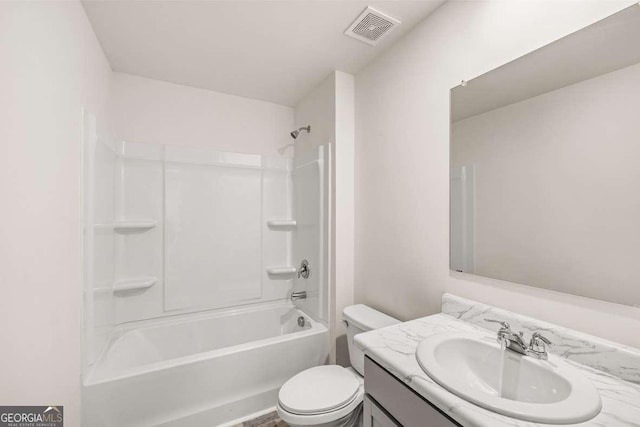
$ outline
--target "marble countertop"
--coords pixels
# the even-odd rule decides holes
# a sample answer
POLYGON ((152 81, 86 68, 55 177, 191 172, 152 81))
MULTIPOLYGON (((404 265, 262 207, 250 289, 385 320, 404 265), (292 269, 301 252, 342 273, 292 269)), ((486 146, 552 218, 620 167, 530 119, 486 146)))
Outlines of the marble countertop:
MULTIPOLYGON (((443 332, 473 332, 480 337, 495 338, 495 332, 462 320, 448 314, 443 313, 356 335, 355 344, 369 356, 416 392, 431 402, 452 418, 465 427, 480 426, 485 427, 508 426, 545 426, 549 425, 518 420, 489 411, 464 400, 449 392, 433 381, 420 367, 415 356, 416 347, 422 340, 431 335, 443 332)), ((632 382, 623 380, 606 372, 576 362, 563 357, 559 363, 566 363, 579 370, 594 384, 600 393, 602 402, 602 410, 596 417, 586 422, 570 425, 583 427, 590 426, 640 426, 640 385, 632 382)))

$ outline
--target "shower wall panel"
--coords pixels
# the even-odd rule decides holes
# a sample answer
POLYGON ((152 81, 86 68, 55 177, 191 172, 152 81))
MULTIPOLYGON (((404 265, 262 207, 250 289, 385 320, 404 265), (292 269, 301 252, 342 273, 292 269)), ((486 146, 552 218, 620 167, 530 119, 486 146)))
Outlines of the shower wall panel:
POLYGON ((291 265, 291 233, 269 230, 267 220, 292 218, 292 190, 291 159, 193 148, 124 142, 121 149, 120 168, 116 173, 118 182, 117 217, 122 220, 154 223, 150 229, 122 231, 116 235, 117 277, 135 280, 154 279, 154 285, 148 288, 115 293, 115 318, 117 323, 161 317, 172 314, 234 306, 286 298, 291 286, 292 277, 270 278, 266 273, 267 267, 291 265))
POLYGON ((85 313, 86 349, 85 367, 93 363, 118 324, 192 312, 286 299, 291 291, 293 275, 270 275, 266 272, 273 267, 292 267, 292 248, 295 231, 269 228, 268 221, 293 220, 293 196, 292 159, 171 146, 125 142, 98 136, 93 128, 85 137, 85 313))
POLYGON ((297 222, 297 228, 293 242, 294 263, 297 267, 304 258, 309 262, 310 274, 307 279, 302 277, 294 279, 293 291, 306 291, 307 298, 296 302, 297 306, 316 319, 327 322, 329 318, 328 272, 329 252, 328 242, 329 222, 329 195, 330 159, 330 145, 316 147, 301 154, 296 153, 293 175, 294 189, 294 209, 297 222))
POLYGON ((276 158, 263 158, 263 165, 262 186, 263 190, 262 205, 262 268, 261 276, 262 282, 262 299, 266 301, 287 297, 291 289, 292 277, 268 277, 267 268, 275 266, 293 266, 292 257, 292 231, 284 231, 271 229, 266 223, 272 220, 293 219, 293 182, 290 159, 276 158), (286 289, 284 295, 282 289, 286 289))
POLYGON ((116 266, 117 276, 120 280, 155 280, 155 284, 149 288, 115 293, 115 317, 118 323, 126 321, 162 316, 162 306, 164 273, 163 222, 163 147, 150 145, 139 147, 134 147, 128 143, 123 146, 124 154, 120 159, 118 173, 118 207, 117 216, 118 220, 155 224, 150 228, 120 230, 116 235, 117 262, 116 266))
POLYGON ((85 301, 84 310, 84 340, 86 348, 83 359, 83 368, 92 363, 104 346, 115 323, 114 312, 114 298, 110 288, 115 278, 115 263, 116 251, 112 224, 116 208, 116 184, 115 175, 118 159, 116 143, 105 134, 99 135, 95 116, 85 111, 83 120, 84 144, 83 151, 84 161, 83 194, 84 205, 83 216, 83 288, 85 301))
POLYGON ((261 223, 262 169, 250 166, 234 165, 175 163, 165 163, 165 238, 166 246, 165 267, 165 309, 172 310, 200 307, 219 308, 261 298, 261 273, 262 261, 261 223))

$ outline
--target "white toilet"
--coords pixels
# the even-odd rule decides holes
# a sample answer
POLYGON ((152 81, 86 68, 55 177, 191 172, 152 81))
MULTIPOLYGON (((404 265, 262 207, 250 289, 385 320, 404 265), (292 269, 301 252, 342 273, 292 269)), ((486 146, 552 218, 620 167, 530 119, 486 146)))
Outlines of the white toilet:
POLYGON ((300 426, 349 427, 361 423, 362 404, 364 393, 364 353, 354 346, 354 335, 364 332, 389 326, 400 323, 398 320, 362 304, 346 307, 343 311, 343 318, 347 326, 348 349, 352 368, 346 368, 336 365, 317 366, 306 370, 289 379, 279 391, 277 411, 281 419, 293 427, 300 426))

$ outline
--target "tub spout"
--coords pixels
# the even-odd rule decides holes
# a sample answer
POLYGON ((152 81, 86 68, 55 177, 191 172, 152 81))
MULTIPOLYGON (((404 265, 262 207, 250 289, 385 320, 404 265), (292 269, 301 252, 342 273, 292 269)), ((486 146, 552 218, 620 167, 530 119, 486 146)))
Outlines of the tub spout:
POLYGON ((301 299, 306 299, 307 295, 306 296, 306 291, 302 291, 298 292, 292 292, 291 296, 291 300, 293 301, 301 299))

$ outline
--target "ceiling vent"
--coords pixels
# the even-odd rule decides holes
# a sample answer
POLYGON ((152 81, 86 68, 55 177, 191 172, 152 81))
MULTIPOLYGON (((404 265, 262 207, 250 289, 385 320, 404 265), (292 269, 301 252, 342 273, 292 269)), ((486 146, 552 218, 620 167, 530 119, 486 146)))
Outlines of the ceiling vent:
POLYGON ((356 19, 345 32, 346 35, 371 45, 375 45, 389 34, 394 28, 400 24, 400 21, 371 7, 367 7, 356 19))

